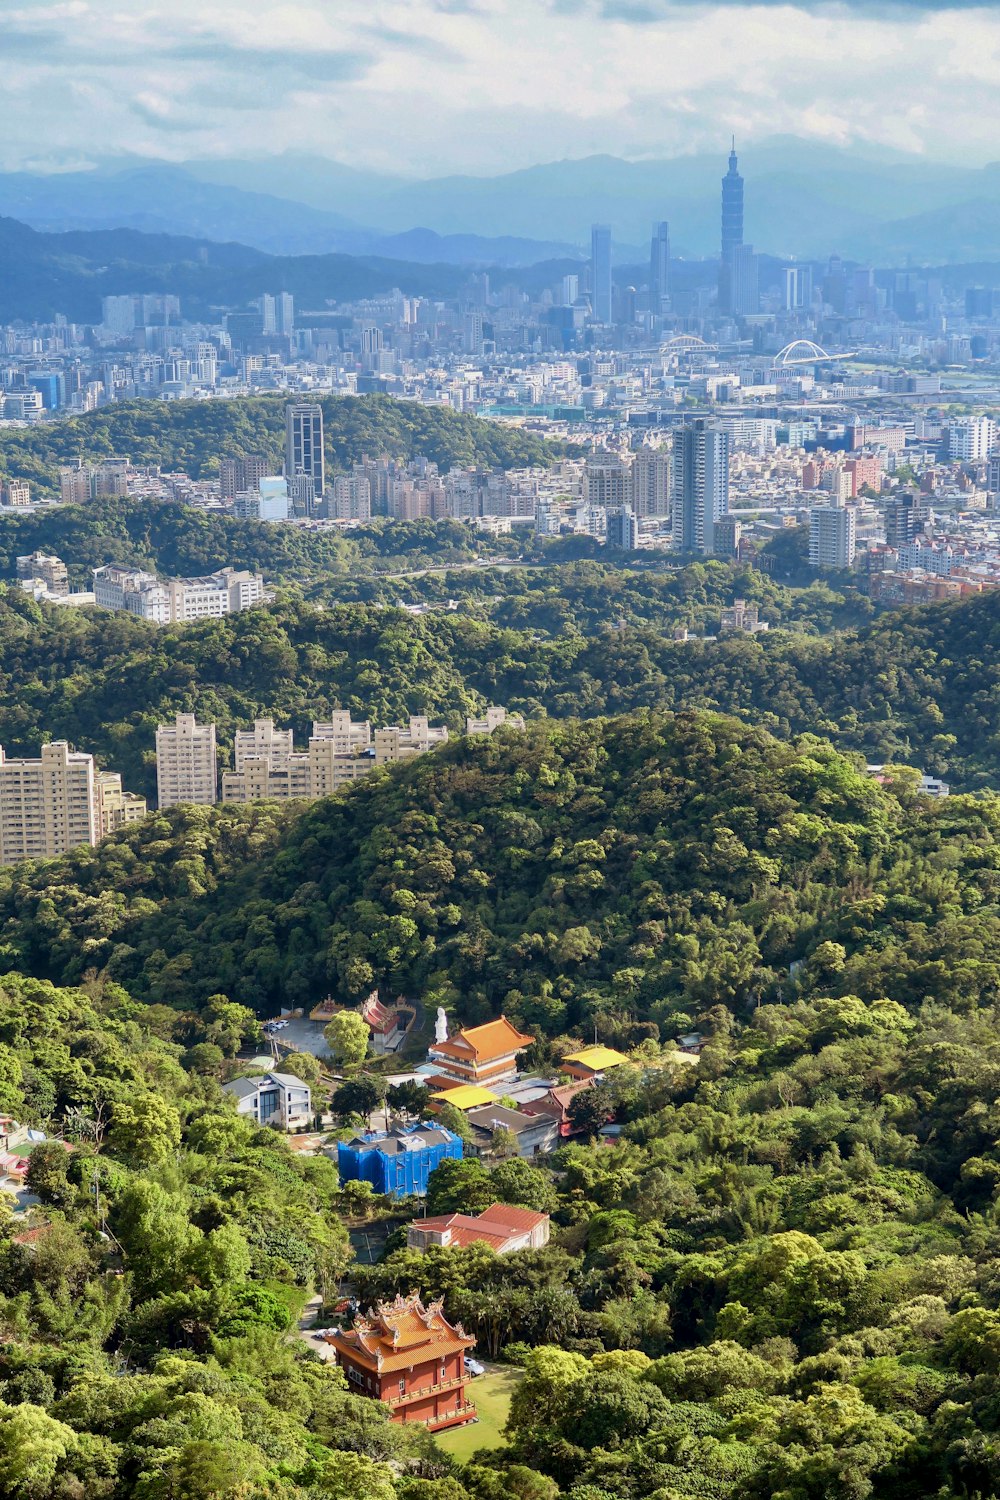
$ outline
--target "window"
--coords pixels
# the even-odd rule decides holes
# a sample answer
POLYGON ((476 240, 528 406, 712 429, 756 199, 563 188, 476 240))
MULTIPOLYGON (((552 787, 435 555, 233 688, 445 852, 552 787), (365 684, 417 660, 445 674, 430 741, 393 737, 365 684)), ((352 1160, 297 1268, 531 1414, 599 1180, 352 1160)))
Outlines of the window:
POLYGON ((400 1395, 405 1393, 405 1377, 401 1377, 398 1382, 399 1390, 400 1395))

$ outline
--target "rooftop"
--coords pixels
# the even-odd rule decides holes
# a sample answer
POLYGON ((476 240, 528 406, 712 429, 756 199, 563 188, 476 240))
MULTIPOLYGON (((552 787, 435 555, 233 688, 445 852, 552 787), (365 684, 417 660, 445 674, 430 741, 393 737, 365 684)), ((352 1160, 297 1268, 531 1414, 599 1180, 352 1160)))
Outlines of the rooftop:
POLYGON ((477 1062, 482 1063, 507 1056, 531 1044, 534 1040, 533 1036, 520 1033, 504 1015, 500 1018, 476 1027, 461 1030, 453 1037, 439 1043, 435 1042, 429 1049, 431 1055, 455 1056, 464 1059, 471 1054, 477 1062))
POLYGON ((629 1058, 614 1049, 601 1045, 592 1045, 577 1052, 569 1054, 563 1058, 563 1063, 571 1063, 597 1071, 601 1071, 627 1063, 629 1058))

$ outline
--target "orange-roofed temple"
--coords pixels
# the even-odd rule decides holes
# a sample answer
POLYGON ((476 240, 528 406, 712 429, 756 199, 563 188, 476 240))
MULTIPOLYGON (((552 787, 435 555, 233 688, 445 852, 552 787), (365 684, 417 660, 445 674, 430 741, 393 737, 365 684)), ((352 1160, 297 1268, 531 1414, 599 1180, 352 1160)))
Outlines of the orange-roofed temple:
POLYGON ((486 1087, 514 1080, 517 1075, 516 1055, 534 1042, 534 1037, 519 1032, 504 1015, 497 1020, 475 1027, 463 1029, 450 1038, 434 1042, 428 1049, 428 1058, 438 1069, 445 1087, 449 1084, 472 1084, 486 1087))
POLYGON ((377 1399, 389 1406, 392 1421, 409 1424, 418 1423, 433 1431, 473 1421, 477 1415, 474 1403, 466 1399, 465 1355, 476 1343, 459 1325, 451 1326, 443 1316, 441 1302, 432 1302, 426 1309, 416 1294, 380 1304, 366 1316, 357 1316, 352 1330, 336 1330, 326 1336, 336 1351, 336 1359, 353 1393, 377 1399))

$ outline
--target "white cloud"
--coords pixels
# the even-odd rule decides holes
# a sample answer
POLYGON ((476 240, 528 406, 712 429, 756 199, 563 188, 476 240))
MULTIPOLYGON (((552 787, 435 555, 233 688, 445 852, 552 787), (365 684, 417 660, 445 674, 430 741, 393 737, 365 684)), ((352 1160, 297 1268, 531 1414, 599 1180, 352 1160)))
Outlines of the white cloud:
POLYGON ((592 152, 659 156, 710 147, 734 129, 745 146, 755 137, 791 132, 844 144, 860 140, 968 162, 990 160, 1000 124, 1000 17, 995 10, 896 4, 705 5, 679 0, 380 0, 297 0, 207 7, 202 0, 160 0, 126 9, 117 0, 9 6, 0 35, 5 61, 0 96, 7 105, 0 159, 6 167, 85 151, 96 157, 127 151, 170 158, 315 149, 354 165, 425 175, 447 171, 493 171, 592 152))

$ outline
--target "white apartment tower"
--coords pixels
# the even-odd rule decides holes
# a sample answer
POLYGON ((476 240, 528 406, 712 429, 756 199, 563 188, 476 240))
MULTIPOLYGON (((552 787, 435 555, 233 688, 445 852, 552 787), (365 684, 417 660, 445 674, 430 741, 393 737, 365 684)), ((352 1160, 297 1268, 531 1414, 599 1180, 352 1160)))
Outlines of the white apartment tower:
POLYGON ((216 732, 215 724, 199 725, 193 714, 178 714, 173 725, 159 725, 156 735, 156 753, 158 805, 161 809, 183 803, 210 805, 218 801, 218 782, 216 732))
POLYGON ((0 746, 0 866, 34 858, 53 858, 81 845, 96 845, 102 833, 99 790, 92 755, 70 751, 65 741, 42 745, 40 758, 6 758, 0 746))
POLYGON ((823 569, 847 569, 853 564, 856 548, 856 508, 839 505, 834 505, 829 507, 816 507, 809 514, 809 560, 811 566, 823 569))
POLYGON ((675 434, 671 486, 672 535, 675 545, 682 551, 710 555, 714 553, 714 524, 729 511, 729 437, 724 427, 704 419, 697 419, 675 434))

